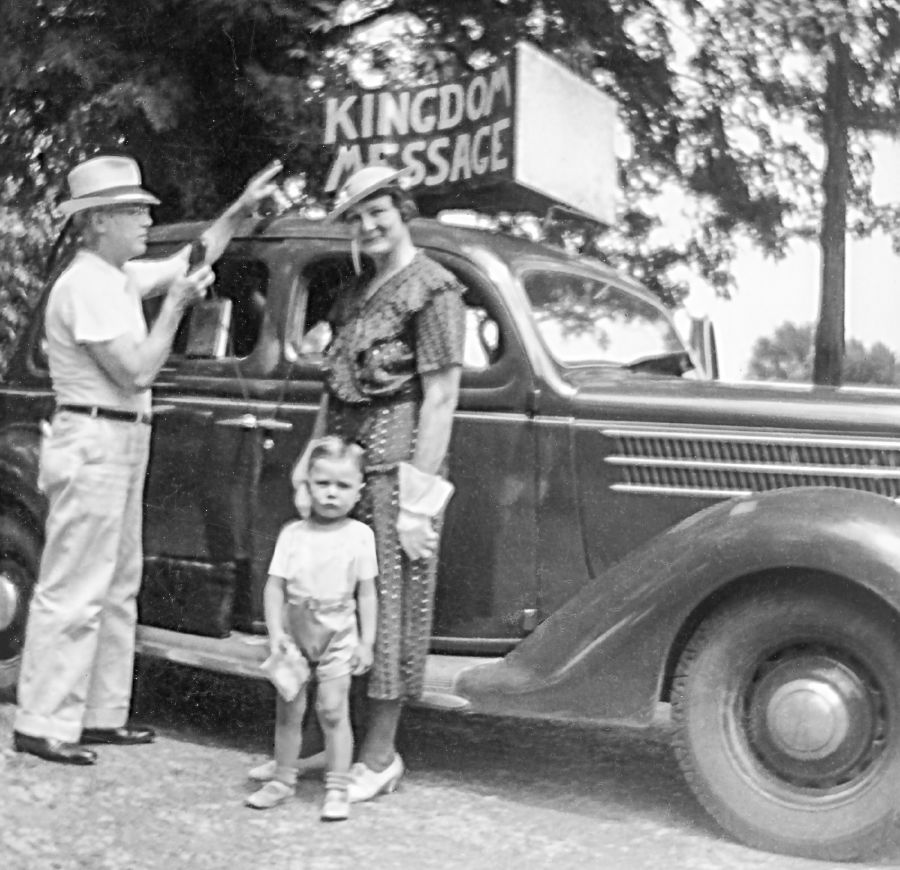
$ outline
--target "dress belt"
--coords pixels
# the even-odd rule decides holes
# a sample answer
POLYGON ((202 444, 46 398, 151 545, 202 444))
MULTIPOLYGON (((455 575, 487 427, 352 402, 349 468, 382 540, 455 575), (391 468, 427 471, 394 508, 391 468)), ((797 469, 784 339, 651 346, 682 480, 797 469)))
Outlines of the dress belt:
POLYGON ((62 404, 57 406, 57 411, 66 411, 78 414, 83 414, 95 418, 102 418, 133 423, 141 423, 147 425, 151 424, 151 415, 146 413, 119 410, 96 406, 69 404, 62 404))

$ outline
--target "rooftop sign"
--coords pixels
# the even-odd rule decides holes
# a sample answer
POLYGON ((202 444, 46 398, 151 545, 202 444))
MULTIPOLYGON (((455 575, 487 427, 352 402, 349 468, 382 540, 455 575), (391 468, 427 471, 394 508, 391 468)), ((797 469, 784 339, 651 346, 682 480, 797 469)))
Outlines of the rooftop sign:
POLYGON ((414 88, 334 93, 324 96, 323 146, 333 154, 325 185, 325 193, 333 193, 350 173, 372 162, 408 168, 410 182, 421 211, 431 214, 447 208, 476 208, 487 212, 528 210, 542 213, 550 204, 562 204, 607 224, 614 220, 616 175, 613 141, 616 103, 553 59, 523 41, 507 57, 483 71, 438 84, 414 88))

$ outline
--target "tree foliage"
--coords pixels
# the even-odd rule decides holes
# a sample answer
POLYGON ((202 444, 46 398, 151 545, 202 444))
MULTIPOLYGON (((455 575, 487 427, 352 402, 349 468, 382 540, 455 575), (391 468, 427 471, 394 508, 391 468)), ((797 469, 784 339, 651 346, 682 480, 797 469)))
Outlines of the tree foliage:
MULTIPOLYGON (((748 370, 749 377, 761 380, 782 380, 796 382, 811 382, 813 377, 815 325, 786 322, 778 326, 771 337, 763 337, 757 340, 753 348, 748 370)), ((877 342, 868 347, 855 338, 847 343, 843 364, 842 377, 847 384, 894 385, 900 384, 900 365, 894 353, 883 342, 877 342)))

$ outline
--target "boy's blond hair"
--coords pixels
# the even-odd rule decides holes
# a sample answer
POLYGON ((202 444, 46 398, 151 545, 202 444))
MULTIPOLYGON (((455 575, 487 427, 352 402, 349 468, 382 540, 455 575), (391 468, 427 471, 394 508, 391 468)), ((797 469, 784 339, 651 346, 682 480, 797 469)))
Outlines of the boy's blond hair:
POLYGON ((310 471, 316 462, 321 458, 336 460, 350 459, 362 476, 364 472, 364 450, 360 445, 354 442, 349 442, 338 436, 331 434, 315 441, 309 454, 307 467, 310 471))

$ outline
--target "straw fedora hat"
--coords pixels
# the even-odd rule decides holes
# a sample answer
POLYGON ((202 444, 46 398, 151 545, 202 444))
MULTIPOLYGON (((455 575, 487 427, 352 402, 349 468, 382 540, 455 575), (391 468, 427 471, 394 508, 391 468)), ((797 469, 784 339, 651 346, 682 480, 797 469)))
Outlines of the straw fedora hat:
POLYGON ((339 219, 353 206, 382 190, 401 185, 400 180, 407 175, 408 169, 395 170, 387 166, 376 165, 362 168, 349 177, 337 192, 332 209, 327 216, 327 221, 335 221, 339 219))
POLYGON ((122 156, 99 156, 83 161, 67 174, 70 197, 59 205, 59 211, 66 217, 83 210, 105 206, 125 204, 138 204, 155 205, 160 203, 158 198, 143 188, 140 167, 133 158, 122 156))

